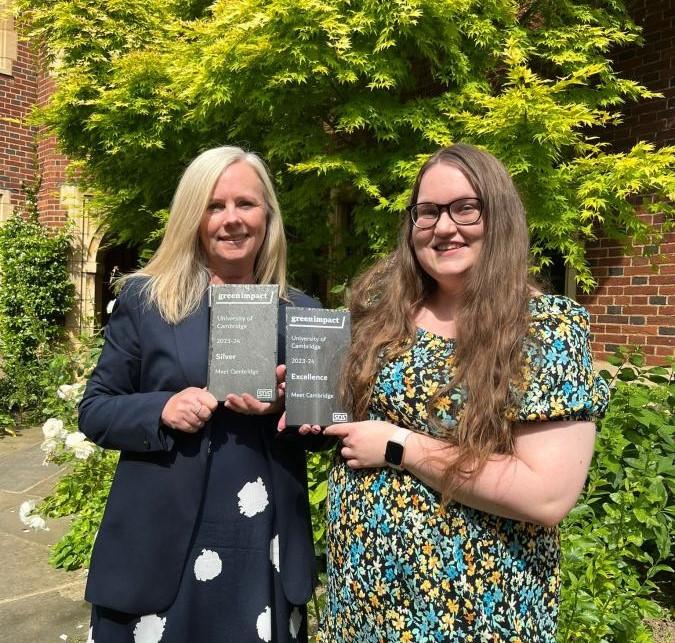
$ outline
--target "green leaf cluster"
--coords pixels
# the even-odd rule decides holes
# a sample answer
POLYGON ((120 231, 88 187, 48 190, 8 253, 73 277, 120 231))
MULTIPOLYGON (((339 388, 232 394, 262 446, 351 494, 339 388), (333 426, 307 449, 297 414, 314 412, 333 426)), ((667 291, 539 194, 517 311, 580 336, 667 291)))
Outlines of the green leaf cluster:
POLYGON ((53 231, 39 223, 36 208, 30 209, 36 192, 29 195, 26 217, 16 213, 0 228, 0 354, 2 358, 0 381, 0 399, 5 410, 4 423, 12 423, 12 412, 22 413, 28 409, 37 409, 41 396, 40 377, 61 334, 65 315, 73 303, 73 285, 69 279, 68 262, 70 247, 70 235, 68 229, 53 231))
MULTIPOLYGON (((77 459, 70 450, 60 449, 49 459, 59 464, 70 464, 68 473, 59 480, 51 494, 39 504, 37 511, 45 517, 74 517, 68 532, 54 545, 50 553, 51 565, 69 570, 87 567, 97 531, 100 524, 119 456, 119 452, 97 449, 85 460, 77 459)), ((41 375, 41 383, 44 393, 42 411, 42 419, 57 418, 61 420, 67 432, 78 431, 77 409, 83 386, 98 360, 104 339, 100 335, 81 336, 76 343, 54 352, 41 375), (59 387, 64 384, 71 386, 75 383, 81 387, 79 395, 58 396, 59 387)))
POLYGON ((326 535, 325 512, 327 497, 327 478, 335 456, 333 449, 326 451, 308 452, 307 456, 308 488, 315 546, 318 553, 324 552, 326 547, 326 535))
POLYGON ((308 607, 310 624, 317 624, 322 612, 325 607, 325 592, 322 586, 325 582, 326 542, 326 516, 328 481, 329 472, 333 464, 335 456, 335 450, 331 450, 312 452, 307 452, 307 470, 308 492, 314 544, 319 570, 319 586, 312 595, 312 600, 308 607))
POLYGON ((585 640, 594 642, 625 641, 647 642, 653 639, 644 624, 645 618, 661 615, 662 609, 655 599, 668 600, 662 592, 672 582, 675 529, 675 379, 673 366, 645 368, 643 355, 623 349, 610 360, 617 369, 615 378, 603 373, 612 382, 612 397, 608 411, 599 427, 595 454, 584 495, 563 524, 561 535, 563 548, 561 608, 558 640, 562 642, 585 640))
POLYGON ((15 0, 24 32, 60 56, 57 93, 36 118, 55 132, 64 152, 79 163, 82 179, 96 189, 107 224, 124 240, 143 244, 159 224, 184 165, 202 149, 224 143, 241 144, 262 153, 276 176, 291 242, 291 267, 296 282, 314 286, 329 274, 331 285, 350 277, 363 263, 391 248, 415 172, 429 152, 458 140, 481 145, 502 159, 515 178, 528 210, 535 270, 547 265, 553 253, 561 253, 586 290, 594 283, 584 257, 584 244, 601 229, 616 239, 659 240, 634 214, 635 196, 652 194, 652 207, 663 209, 670 226, 675 192, 675 150, 669 146, 658 151, 643 143, 623 154, 610 153, 597 137, 620 120, 622 104, 656 95, 617 74, 609 55, 613 48, 639 43, 639 32, 618 0, 275 0, 217 0, 212 4, 157 0, 15 0))
POLYGON ((51 548, 49 561, 54 567, 72 570, 88 566, 91 552, 102 518, 119 455, 116 451, 99 450, 85 461, 75 461, 72 470, 59 481, 53 493, 41 503, 37 510, 43 515, 51 517, 74 516, 73 521, 68 532, 51 548))
POLYGON ((87 335, 81 335, 72 341, 55 347, 51 352, 49 356, 42 360, 42 368, 40 372, 39 382, 42 393, 40 415, 39 420, 43 422, 49 418, 57 418, 63 420, 66 431, 73 432, 78 430, 77 408, 86 382, 98 359, 103 343, 103 337, 102 333, 87 335), (61 385, 78 386, 77 394, 59 395, 61 385))

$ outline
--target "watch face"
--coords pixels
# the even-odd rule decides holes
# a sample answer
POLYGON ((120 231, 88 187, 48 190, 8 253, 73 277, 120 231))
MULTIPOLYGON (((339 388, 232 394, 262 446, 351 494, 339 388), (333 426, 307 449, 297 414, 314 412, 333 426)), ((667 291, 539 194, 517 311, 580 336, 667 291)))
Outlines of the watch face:
POLYGON ((404 451, 403 445, 393 441, 388 441, 385 452, 385 459, 388 463, 394 465, 399 466, 401 465, 404 451))

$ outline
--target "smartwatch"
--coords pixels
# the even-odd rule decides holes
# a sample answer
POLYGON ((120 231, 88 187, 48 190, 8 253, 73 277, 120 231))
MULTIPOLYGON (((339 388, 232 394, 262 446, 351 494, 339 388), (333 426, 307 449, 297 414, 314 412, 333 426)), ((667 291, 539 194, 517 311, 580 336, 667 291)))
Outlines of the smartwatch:
POLYGON ((405 444, 411 433, 410 430, 403 428, 398 428, 394 433, 387 443, 384 456, 385 461, 393 468, 399 470, 403 469, 402 465, 405 446, 405 444))

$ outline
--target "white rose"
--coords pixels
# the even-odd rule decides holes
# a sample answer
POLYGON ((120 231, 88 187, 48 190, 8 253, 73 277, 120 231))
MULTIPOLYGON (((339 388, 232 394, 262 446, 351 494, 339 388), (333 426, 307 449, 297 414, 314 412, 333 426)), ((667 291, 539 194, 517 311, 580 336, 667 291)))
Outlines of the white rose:
POLYGON ((69 398, 72 386, 68 384, 63 384, 58 387, 57 392, 57 397, 64 400, 70 399, 69 398))
POLYGON ((28 527, 35 530, 42 530, 49 531, 49 529, 47 528, 45 520, 39 515, 33 515, 28 517, 27 521, 24 523, 28 527))
POLYGON ((70 433, 66 436, 65 441, 66 446, 72 449, 87 439, 85 435, 78 431, 70 433))
POLYGON ((82 442, 74 447, 73 451, 76 458, 86 460, 96 449, 95 445, 90 442, 82 442))
POLYGON ((28 527, 34 529, 48 530, 44 519, 38 515, 30 515, 35 508, 36 502, 33 500, 29 500, 22 503, 19 508, 19 516, 22 523, 28 527))
POLYGON ((82 394, 84 387, 83 383, 75 383, 73 384, 63 384, 58 387, 57 392, 57 396, 61 399, 67 401, 78 401, 82 394))
POLYGON ((19 508, 19 516, 22 521, 23 522, 34 509, 36 505, 36 500, 27 500, 22 502, 19 508))
POLYGON ((95 445, 88 441, 85 435, 80 432, 75 432, 67 435, 65 443, 68 448, 72 449, 76 458, 81 459, 87 459, 96 449, 95 445))
POLYGON ((75 401, 79 403, 82 399, 85 387, 85 382, 81 382, 72 385, 71 394, 71 400, 75 401))
POLYGON ((53 438, 46 438, 42 443, 40 449, 48 454, 49 454, 54 452, 58 446, 58 441, 53 438))
POLYGON ((49 418, 43 425, 42 430, 45 438, 50 439, 56 439, 65 437, 66 432, 64 429, 63 421, 59 419, 55 418, 49 418))
POLYGON ((73 433, 69 433, 66 437, 66 445, 69 449, 73 449, 81 443, 85 441, 87 437, 84 433, 80 433, 78 430, 73 433))

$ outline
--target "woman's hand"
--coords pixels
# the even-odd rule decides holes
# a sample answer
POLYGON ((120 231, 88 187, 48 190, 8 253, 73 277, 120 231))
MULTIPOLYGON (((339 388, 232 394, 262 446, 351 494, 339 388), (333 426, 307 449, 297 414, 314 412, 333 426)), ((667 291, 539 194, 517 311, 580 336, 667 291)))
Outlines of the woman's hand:
POLYGON ((324 435, 338 437, 342 443, 341 454, 349 467, 354 469, 363 468, 383 467, 387 464, 384 458, 387 443, 398 428, 394 425, 385 421, 367 420, 369 421, 354 422, 331 425, 324 430, 324 435))
MULTIPOLYGON (((304 424, 298 427, 298 434, 303 435, 318 435, 321 431, 321 425, 316 425, 304 424)), ((280 418, 278 422, 277 429, 280 433, 287 429, 286 412, 284 411, 280 418)))
POLYGON ((172 396, 165 405, 161 414, 161 421, 169 428, 189 433, 195 433, 200 430, 211 417, 219 403, 212 394, 205 389, 194 387, 189 387, 172 396))
MULTIPOLYGON (((593 453, 595 426, 591 421, 566 421, 515 424, 515 451, 512 455, 495 454, 489 458, 483 469, 453 491, 453 499, 476 509, 515 520, 531 522, 548 527, 556 526, 573 507, 582 490, 593 453)), ((381 421, 365 421, 331 425, 325 429, 324 434, 340 438, 342 442, 341 454, 350 468, 383 467, 386 444, 396 430, 397 426, 381 421)), ((406 443, 402 464, 405 470, 436 491, 443 493, 447 465, 457 457, 457 450, 445 441, 414 431, 406 443)))
POLYGON ((285 379, 286 369, 285 365, 278 365, 276 368, 277 386, 277 399, 273 402, 263 402, 258 400, 247 392, 241 395, 233 394, 228 394, 224 402, 224 406, 229 409, 236 412, 249 415, 262 415, 279 413, 283 410, 285 401, 285 379))

